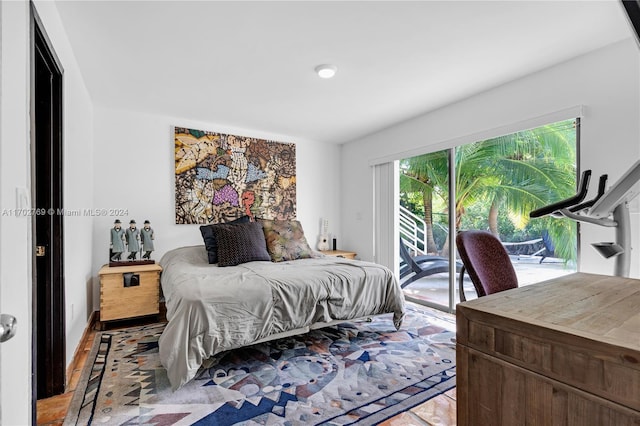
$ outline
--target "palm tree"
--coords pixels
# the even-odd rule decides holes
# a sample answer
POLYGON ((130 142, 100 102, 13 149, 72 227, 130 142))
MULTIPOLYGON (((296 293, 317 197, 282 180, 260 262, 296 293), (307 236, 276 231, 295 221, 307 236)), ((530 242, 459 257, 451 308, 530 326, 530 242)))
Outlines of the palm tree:
MULTIPOLYGON (((501 207, 505 208, 511 220, 517 227, 522 228, 528 223, 530 211, 573 195, 576 189, 576 181, 575 124, 573 120, 557 123, 493 139, 484 143, 496 143, 504 151, 495 157, 497 175, 501 177, 500 184, 496 186, 489 215, 489 229, 497 230, 497 210, 501 207)), ((556 255, 563 258, 575 260, 577 253, 576 241, 577 229, 574 222, 568 219, 546 218, 536 220, 543 221, 556 245, 556 255)))
POLYGON ((433 231, 433 198, 434 192, 441 197, 446 197, 446 194, 440 188, 447 188, 447 183, 448 155, 446 151, 441 151, 433 153, 401 160, 400 168, 402 171, 400 177, 400 191, 406 193, 422 193, 423 210, 423 215, 426 226, 426 241, 427 247, 424 248, 426 253, 437 253, 437 246, 435 242, 433 231))
MULTIPOLYGON (((575 133, 573 120, 558 123, 458 147, 455 151, 456 183, 456 226, 459 230, 465 207, 478 203, 489 204, 488 227, 494 234, 498 234, 497 218, 500 207, 506 209, 512 221, 518 226, 526 225, 529 211, 570 196, 575 190, 575 133)), ((434 195, 439 196, 446 205, 448 197, 448 171, 447 150, 402 160, 401 191, 410 192, 418 190, 423 191, 425 218, 428 230, 432 228, 431 212, 434 195)), ((575 226, 566 224, 567 220, 544 219, 548 224, 549 233, 556 244, 557 254, 566 259, 575 259, 575 226)), ((441 251, 448 251, 448 240, 441 251)))

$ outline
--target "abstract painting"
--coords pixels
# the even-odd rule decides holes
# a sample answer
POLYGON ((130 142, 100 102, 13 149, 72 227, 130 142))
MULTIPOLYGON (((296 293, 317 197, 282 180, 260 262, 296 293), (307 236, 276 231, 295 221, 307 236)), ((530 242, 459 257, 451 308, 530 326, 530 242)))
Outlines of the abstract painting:
POLYGON ((177 224, 201 224, 227 222, 243 215, 268 219, 293 219, 296 215, 296 161, 295 144, 277 142, 254 138, 176 127, 174 132, 175 137, 175 215, 177 224))

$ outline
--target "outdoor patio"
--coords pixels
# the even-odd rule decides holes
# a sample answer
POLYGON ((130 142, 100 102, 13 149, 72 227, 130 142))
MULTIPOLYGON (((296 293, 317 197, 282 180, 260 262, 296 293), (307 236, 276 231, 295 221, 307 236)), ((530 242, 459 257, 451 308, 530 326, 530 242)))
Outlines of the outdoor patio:
MULTIPOLYGON (((510 256, 518 277, 519 285, 524 286, 569 274, 575 272, 575 267, 572 265, 565 265, 561 259, 551 258, 547 258, 540 264, 540 257, 536 256, 510 256)), ((449 294, 448 290, 449 284, 448 274, 442 273, 432 275, 415 281, 404 288, 405 295, 416 301, 423 301, 448 307, 449 294)), ((467 301, 477 297, 475 291, 474 286, 469 278, 465 273, 464 288, 467 301)), ((456 301, 459 302, 458 287, 458 276, 456 276, 456 301)))

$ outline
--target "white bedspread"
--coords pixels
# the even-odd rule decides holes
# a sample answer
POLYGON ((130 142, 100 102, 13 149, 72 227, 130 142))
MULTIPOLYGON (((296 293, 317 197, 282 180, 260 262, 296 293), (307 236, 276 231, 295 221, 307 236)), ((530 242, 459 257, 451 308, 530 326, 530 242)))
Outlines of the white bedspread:
POLYGON ((276 263, 262 261, 245 263, 234 267, 220 267, 208 264, 205 246, 194 246, 175 249, 165 254, 159 263, 163 268, 161 283, 166 303, 168 323, 159 341, 160 358, 174 390, 191 380, 204 360, 220 352, 248 345, 275 334, 308 327, 315 323, 352 319, 392 312, 395 327, 399 329, 404 315, 404 297, 397 281, 390 270, 377 264, 328 256, 276 263))

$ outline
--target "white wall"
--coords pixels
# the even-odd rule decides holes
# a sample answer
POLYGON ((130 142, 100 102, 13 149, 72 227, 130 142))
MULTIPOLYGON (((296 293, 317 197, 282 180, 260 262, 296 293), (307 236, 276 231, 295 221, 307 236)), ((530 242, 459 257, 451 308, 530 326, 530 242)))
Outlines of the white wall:
MULTIPOLYGON (((0 95, 0 206, 6 214, 0 215, 0 288, 1 292, 0 312, 17 315, 18 331, 15 337, 1 345, 1 379, 0 420, 1 424, 31 424, 32 258, 32 217, 17 217, 8 212, 18 207, 31 208, 30 113, 30 24, 29 1, 17 1, 0 3, 1 24, 0 95), (16 194, 18 187, 27 194, 19 204, 16 194)), ((65 72, 63 79, 64 113, 64 202, 67 209, 91 204, 93 199, 92 164, 92 106, 53 3, 37 1, 36 7, 49 37, 65 72)), ((65 218, 65 266, 64 270, 66 290, 66 356, 69 364, 85 327, 92 305, 87 298, 87 290, 91 275, 91 218, 65 218)))
MULTIPOLYGON (((616 181, 640 156, 640 82, 639 51, 637 45, 629 39, 536 73, 456 103, 396 125, 358 140, 343 145, 341 158, 343 183, 342 202, 342 222, 345 244, 349 249, 358 251, 364 259, 374 260, 372 239, 373 221, 373 185, 371 164, 380 159, 397 159, 450 147, 459 143, 474 142, 474 135, 491 136, 493 130, 580 105, 586 106, 582 123, 580 153, 580 168, 593 170, 592 187, 594 191, 600 174, 608 173, 610 184, 616 181)), ((588 244, 594 241, 614 241, 613 231, 592 225, 582 225, 581 261, 580 270, 587 272, 612 274, 613 268, 612 262, 600 258, 588 244)), ((636 203, 632 211, 633 246, 637 248, 632 255, 632 276, 639 277, 639 215, 636 203)))
MULTIPOLYGON (((339 160, 339 147, 335 145, 326 145, 312 141, 296 140, 284 135, 275 135, 248 129, 241 129, 213 123, 195 122, 183 119, 100 107, 95 107, 95 151, 95 208, 122 209, 129 214, 119 217, 126 227, 130 219, 135 219, 139 227, 145 219, 149 219, 155 234, 155 250, 152 257, 157 260, 167 251, 180 246, 203 244, 198 225, 176 225, 174 210, 174 149, 173 126, 184 127, 295 143, 297 160, 297 217, 301 222, 310 245, 315 248, 322 218, 328 218, 331 232, 340 236, 339 193, 340 189, 339 160), (143 158, 148 165, 143 169, 140 164, 143 158)), ((94 309, 99 310, 99 282, 96 271, 108 261, 109 233, 116 216, 95 217, 93 235, 94 309)))

